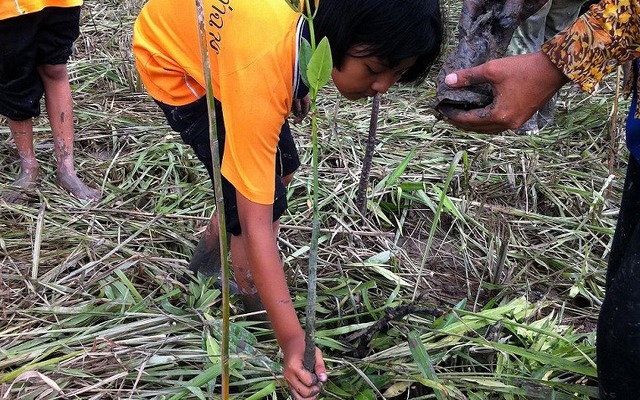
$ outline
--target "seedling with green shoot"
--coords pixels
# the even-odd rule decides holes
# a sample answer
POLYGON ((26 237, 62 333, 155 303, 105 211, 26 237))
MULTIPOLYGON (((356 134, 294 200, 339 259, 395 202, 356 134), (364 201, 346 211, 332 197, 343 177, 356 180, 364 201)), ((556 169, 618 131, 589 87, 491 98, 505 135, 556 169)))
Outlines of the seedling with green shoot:
POLYGON ((299 65, 303 81, 309 89, 312 136, 312 209, 313 213, 311 241, 309 255, 309 267, 305 332, 305 351, 303 365, 309 372, 314 372, 315 360, 315 322, 316 306, 317 266, 319 231, 320 229, 318 199, 318 156, 317 113, 317 96, 321 88, 329 82, 333 65, 330 45, 327 38, 323 38, 316 45, 313 20, 318 1, 314 0, 315 7, 302 7, 300 1, 294 0, 286 0, 293 10, 300 13, 308 23, 310 34, 310 41, 303 40, 300 50, 299 65))

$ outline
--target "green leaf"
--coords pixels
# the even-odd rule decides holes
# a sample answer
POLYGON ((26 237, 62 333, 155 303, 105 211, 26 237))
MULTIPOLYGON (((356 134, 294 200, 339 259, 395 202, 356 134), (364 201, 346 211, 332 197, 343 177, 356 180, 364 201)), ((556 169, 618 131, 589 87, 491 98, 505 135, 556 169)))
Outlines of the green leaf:
POLYGON ((435 396, 438 400, 442 400, 447 397, 434 370, 433 364, 419 336, 416 332, 413 331, 408 334, 408 344, 413 357, 419 369, 424 377, 431 381, 432 385, 428 385, 433 388, 435 396))
POLYGON ((212 364, 219 364, 221 361, 221 356, 222 352, 221 347, 218 341, 207 332, 205 341, 206 349, 209 360, 212 364))
POLYGON ((263 388, 256 392, 252 395, 246 398, 248 399, 245 400, 258 400, 263 399, 269 396, 275 396, 276 394, 276 385, 275 381, 271 381, 270 383, 263 388))
POLYGON ((200 388, 191 386, 187 386, 186 389, 190 391, 193 394, 200 400, 206 400, 206 398, 204 394, 200 388))
POLYGON ((413 147, 403 160, 399 166, 394 170, 387 180, 385 186, 388 188, 395 184, 399 177, 403 174, 416 153, 416 149, 417 148, 413 147))
POLYGON ((311 45, 306 38, 303 38, 299 51, 299 58, 298 62, 302 80, 307 87, 311 87, 310 86, 307 73, 309 66, 310 61, 312 57, 313 53, 311 45))
POLYGON ((327 38, 325 36, 319 43, 308 64, 307 75, 309 82, 309 87, 313 92, 317 93, 330 79, 333 66, 330 46, 327 38))

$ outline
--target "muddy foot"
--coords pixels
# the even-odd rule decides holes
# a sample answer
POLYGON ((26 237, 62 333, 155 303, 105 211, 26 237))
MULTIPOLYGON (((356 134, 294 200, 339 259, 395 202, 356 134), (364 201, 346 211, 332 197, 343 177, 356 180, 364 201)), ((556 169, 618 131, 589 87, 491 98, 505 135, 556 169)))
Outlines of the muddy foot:
MULTIPOLYGON (((205 233, 198 243, 195 249, 191 260, 188 269, 194 273, 195 275, 200 274, 207 278, 215 276, 217 277, 214 287, 221 289, 222 285, 220 249, 218 244, 217 235, 214 238, 205 233)), ((237 295, 239 292, 236 282, 229 281, 231 295, 237 295)))
POLYGON ((2 199, 8 203, 21 204, 26 204, 28 201, 28 194, 27 192, 35 188, 38 175, 38 163, 28 166, 23 165, 19 175, 13 183, 12 186, 19 190, 8 190, 2 194, 2 199))
POLYGON ((217 238, 209 237, 205 233, 198 243, 194 250, 192 258, 188 267, 189 270, 203 275, 209 277, 216 275, 220 276, 221 267, 220 250, 217 238))
POLYGON ((58 172, 57 177, 57 182, 59 186, 66 190, 77 198, 83 200, 96 200, 100 199, 100 191, 96 189, 90 187, 80 180, 75 173, 68 173, 58 172))

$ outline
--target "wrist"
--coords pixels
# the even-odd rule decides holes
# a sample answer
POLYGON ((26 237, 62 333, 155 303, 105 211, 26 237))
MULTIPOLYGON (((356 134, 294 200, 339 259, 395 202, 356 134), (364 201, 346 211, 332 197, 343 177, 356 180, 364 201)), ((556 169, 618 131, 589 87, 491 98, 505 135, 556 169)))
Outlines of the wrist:
POLYGON ((304 332, 301 327, 297 332, 288 332, 280 337, 276 333, 276 337, 281 348, 285 355, 290 353, 293 350, 300 347, 304 348, 305 338, 304 332))
POLYGON ((565 75, 565 74, 561 66, 556 64, 548 54, 543 51, 539 51, 539 64, 543 71, 544 71, 544 75, 548 82, 553 86, 555 92, 571 80, 565 75))

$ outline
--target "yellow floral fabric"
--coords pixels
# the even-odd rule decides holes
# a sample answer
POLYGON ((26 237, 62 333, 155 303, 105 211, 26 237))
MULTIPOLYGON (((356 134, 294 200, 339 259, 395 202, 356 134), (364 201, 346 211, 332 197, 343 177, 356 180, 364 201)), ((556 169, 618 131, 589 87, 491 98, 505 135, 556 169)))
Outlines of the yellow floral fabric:
MULTIPOLYGON (((584 91, 593 91, 600 80, 619 65, 636 58, 640 57, 640 0, 603 0, 593 6, 571 26, 548 41, 543 45, 542 50, 551 60, 554 64, 560 68, 568 78, 580 85, 584 91)), ((640 106, 635 115, 640 116, 640 106)))

